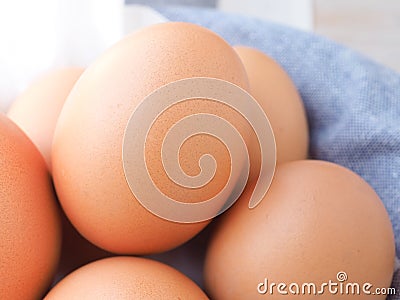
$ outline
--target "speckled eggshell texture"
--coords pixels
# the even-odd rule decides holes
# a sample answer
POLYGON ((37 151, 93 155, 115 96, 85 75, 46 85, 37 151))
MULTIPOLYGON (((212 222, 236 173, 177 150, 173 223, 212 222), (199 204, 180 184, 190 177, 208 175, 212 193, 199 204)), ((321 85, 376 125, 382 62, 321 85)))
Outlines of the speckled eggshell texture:
MULTIPOLYGON (((137 106, 145 97, 163 85, 181 79, 193 77, 210 77, 226 80, 247 90, 248 82, 244 68, 236 52, 221 38, 211 31, 193 24, 172 22, 152 26, 132 34, 123 39, 105 53, 84 72, 66 102, 58 122, 53 143, 53 171, 54 181, 61 205, 72 223, 83 236, 101 248, 119 254, 143 254, 161 252, 175 247, 190 239, 207 225, 208 221, 198 223, 186 224, 167 221, 152 214, 139 203, 130 190, 124 175, 122 156, 122 148, 124 132, 130 117, 137 106)), ((147 157, 154 180, 159 188, 167 194, 182 197, 176 201, 191 202, 203 201, 218 193, 229 175, 230 167, 229 157, 225 149, 210 136, 200 136, 187 143, 183 148, 187 147, 186 156, 182 155, 183 169, 193 176, 198 168, 198 157, 207 150, 224 161, 213 179, 215 184, 213 188, 180 192, 171 182, 165 179, 158 153, 159 149, 152 144, 162 140, 163 129, 155 129, 151 138, 146 141, 147 157), (194 197, 189 193, 198 193, 194 197)), ((187 102, 173 107, 174 111, 160 123, 171 126, 175 120, 186 113, 196 112, 197 107, 187 102)), ((234 123, 237 118, 231 113, 231 118, 234 123)), ((210 109, 207 105, 203 104, 203 108, 210 109)), ((220 107, 220 111, 228 110, 220 107)))
POLYGON ((59 212, 50 179, 45 162, 37 149, 24 133, 10 120, 0 113, 0 242, 0 299, 38 299, 43 296, 51 281, 57 266, 60 252, 61 234, 59 212))

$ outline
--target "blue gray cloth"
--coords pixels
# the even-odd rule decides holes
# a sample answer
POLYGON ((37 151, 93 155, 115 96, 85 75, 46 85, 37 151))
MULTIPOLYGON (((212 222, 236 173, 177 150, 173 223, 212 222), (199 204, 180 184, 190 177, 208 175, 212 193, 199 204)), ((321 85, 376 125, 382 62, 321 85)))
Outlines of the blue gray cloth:
MULTIPOLYGON (((160 8, 156 9, 172 21, 183 21, 195 23, 209 28, 220 35, 233 45, 239 44, 251 46, 259 49, 279 62, 291 77, 300 92, 306 108, 309 123, 311 139, 310 144, 310 157, 331 161, 347 167, 359 174, 373 187, 383 201, 390 215, 396 238, 397 255, 400 255, 400 74, 376 63, 351 50, 322 37, 279 25, 237 15, 223 13, 212 9, 173 7, 160 8)), ((400 272, 396 272, 392 285, 397 288, 397 296, 390 299, 400 299, 400 272)))

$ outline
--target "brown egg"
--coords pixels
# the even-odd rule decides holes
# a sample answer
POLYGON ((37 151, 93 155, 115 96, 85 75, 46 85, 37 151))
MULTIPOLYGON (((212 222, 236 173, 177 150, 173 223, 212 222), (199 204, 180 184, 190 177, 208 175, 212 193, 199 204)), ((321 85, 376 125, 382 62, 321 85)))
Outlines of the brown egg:
MULTIPOLYGON (((221 218, 208 250, 205 265, 205 280, 207 289, 211 298, 220 300, 227 299, 310 299, 318 296, 307 294, 296 294, 296 286, 288 287, 293 283, 297 284, 301 293, 303 283, 315 283, 317 292, 323 291, 317 299, 385 299, 385 296, 362 294, 362 288, 365 283, 372 283, 371 293, 376 288, 389 287, 393 275, 395 251, 392 227, 387 213, 377 194, 362 178, 345 168, 329 162, 308 160, 285 163, 277 167, 275 176, 267 195, 259 205, 252 210, 248 209, 245 201, 239 202, 221 218), (345 295, 340 292, 340 283, 346 292, 346 283, 359 283, 361 295, 345 295), (337 294, 329 293, 328 286, 322 287, 330 280, 336 284, 337 294), (277 285, 282 283, 280 288, 285 294, 279 293, 277 285)), ((333 285, 332 292, 336 291, 333 285)))
POLYGON ((9 118, 15 122, 30 138, 38 148, 44 157, 49 168, 51 171, 51 159, 50 159, 52 140, 57 120, 66 99, 75 83, 83 72, 83 68, 65 68, 51 71, 36 80, 14 101, 8 113, 9 118))
POLYGON ((191 299, 208 299, 204 293, 194 282, 178 271, 164 264, 149 259, 134 257, 114 257, 97 261, 87 265, 77 270, 66 277, 53 288, 45 298, 46 300, 77 299, 83 300, 112 299, 191 299))
MULTIPOLYGON (((8 115, 31 139, 36 145, 41 152, 46 161, 50 170, 51 167, 51 148, 55 126, 64 103, 72 88, 81 75, 84 70, 83 68, 71 67, 51 71, 36 80, 18 97, 9 110, 8 115)), ((108 256, 109 254, 93 245, 79 235, 67 219, 63 213, 61 213, 63 238, 60 262, 57 272, 57 277, 65 275, 79 267, 94 260, 108 256)))
MULTIPOLYGON (((141 205, 130 190, 123 169, 122 151, 125 129, 132 114, 145 97, 167 83, 191 77, 208 77, 226 80, 244 88, 248 88, 247 77, 241 61, 233 49, 221 38, 207 29, 188 23, 165 23, 150 27, 128 36, 110 49, 85 71, 68 98, 59 119, 53 143, 53 173, 57 194, 67 216, 82 235, 96 245, 111 252, 123 254, 140 254, 160 252, 173 248, 190 239, 207 225, 208 221, 186 224, 168 221, 151 213, 141 205)), ((237 117, 234 110, 201 98, 195 102, 185 101, 171 107, 151 129, 145 145, 137 145, 136 148, 145 147, 149 174, 141 174, 134 178, 139 181, 150 174, 157 188, 178 202, 201 202, 217 194, 225 184, 231 169, 229 154, 223 144, 210 135, 197 135, 182 146, 180 160, 183 170, 194 177, 199 171, 199 158, 210 151, 219 163, 215 175, 207 186, 196 189, 183 189, 166 176, 161 159, 161 146, 166 130, 182 118, 200 111, 219 113, 233 123, 246 135, 247 129, 244 118, 237 117)))
POLYGON ((0 212, 0 299, 38 299, 44 294, 52 279, 59 259, 61 236, 59 214, 50 179, 44 160, 35 146, 17 126, 4 115, 0 113, 0 212))
POLYGON ((249 79, 250 87, 250 93, 259 103, 270 121, 275 136, 277 151, 277 163, 303 159, 307 158, 309 137, 307 121, 304 106, 295 86, 287 74, 278 63, 260 51, 249 47, 239 46, 233 47, 240 57, 245 67, 249 79))

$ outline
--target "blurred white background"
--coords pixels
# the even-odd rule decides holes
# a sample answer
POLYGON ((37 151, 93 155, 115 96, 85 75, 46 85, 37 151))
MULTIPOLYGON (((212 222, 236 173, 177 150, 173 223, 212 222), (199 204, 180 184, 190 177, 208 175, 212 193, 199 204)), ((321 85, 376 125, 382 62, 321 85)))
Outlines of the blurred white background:
POLYGON ((324 35, 358 51, 391 68, 400 71, 400 0, 394 0, 225 0, 53 0, 0 0, 0 110, 5 111, 11 101, 30 83, 32 79, 48 69, 61 66, 86 66, 99 54, 127 33, 146 25, 166 21, 163 17, 146 5, 186 5, 216 8, 225 11, 243 14, 280 23, 324 35))
POLYGON ((0 111, 5 111, 13 99, 26 88, 32 79, 49 69, 64 66, 86 66, 107 48, 123 36, 123 22, 122 18, 124 5, 124 0, 38 0, 34 1, 26 0, 0 0, 0 111))

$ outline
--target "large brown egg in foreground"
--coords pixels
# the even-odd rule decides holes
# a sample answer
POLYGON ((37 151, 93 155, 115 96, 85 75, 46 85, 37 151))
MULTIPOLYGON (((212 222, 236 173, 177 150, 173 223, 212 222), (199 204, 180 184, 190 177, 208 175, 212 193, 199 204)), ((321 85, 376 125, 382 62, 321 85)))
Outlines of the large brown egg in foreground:
POLYGON ((208 299, 204 293, 194 282, 178 271, 164 264, 148 259, 133 257, 114 257, 97 261, 87 265, 77 270, 66 277, 53 288, 45 298, 47 300, 66 300, 75 299, 86 300, 109 299, 173 299, 185 299, 202 300, 208 299))
MULTIPOLYGON (((110 49, 85 71, 69 96, 58 121, 53 144, 53 176, 60 202, 69 219, 82 235, 96 245, 109 251, 121 254, 140 254, 160 252, 176 247, 191 238, 206 226, 208 222, 185 224, 168 221, 152 214, 141 205, 130 190, 123 169, 122 151, 125 129, 132 114, 144 98, 165 84, 190 77, 208 77, 226 80, 247 90, 247 76, 238 55, 224 40, 211 31, 193 24, 183 23, 164 23, 147 28, 126 37, 110 49)), ((201 112, 218 113, 243 129, 245 120, 236 117, 234 110, 204 99, 193 102, 185 101, 173 106, 159 118, 158 123, 153 126, 145 145, 141 144, 135 148, 145 147, 148 171, 133 178, 139 182, 149 174, 158 189, 179 202, 202 202, 216 195, 224 186, 230 174, 231 166, 229 154, 223 144, 210 135, 197 135, 182 146, 179 159, 184 172, 193 177, 199 172, 199 158, 210 152, 219 163, 214 177, 207 186, 196 189, 183 189, 167 177, 161 161, 161 144, 168 128, 184 117, 201 112)))
POLYGON ((61 235, 59 213, 46 165, 40 153, 28 138, 12 121, 0 113, 0 254, 0 299, 38 299, 43 295, 50 284, 58 263, 60 251, 61 235))
POLYGON ((211 241, 207 254, 205 266, 205 281, 210 297, 217 300, 252 299, 311 299, 315 296, 319 299, 385 299, 384 295, 367 295, 362 293, 362 288, 365 283, 370 283, 370 293, 375 292, 375 288, 386 288, 390 286, 393 273, 395 252, 393 231, 388 215, 380 199, 370 186, 357 175, 347 169, 332 163, 311 160, 286 163, 277 167, 275 176, 267 195, 255 209, 248 209, 246 200, 239 202, 220 219, 217 230, 211 241), (340 283, 344 283, 344 292, 348 283, 358 283, 361 291, 359 296, 340 293, 332 294, 324 283, 329 283, 330 279, 338 288, 340 283), (301 294, 302 283, 312 283, 317 286, 309 293, 301 294), (322 289, 323 293, 316 295, 312 294, 322 289), (283 283, 280 287, 282 293, 278 292, 277 285, 283 283))
POLYGON ((273 129, 276 142, 277 154, 277 164, 295 160, 306 159, 308 154, 308 147, 309 135, 306 114, 302 100, 293 82, 283 68, 271 58, 260 51, 249 47, 239 46, 233 47, 240 57, 245 67, 249 80, 251 94, 258 102, 267 116, 273 129))

